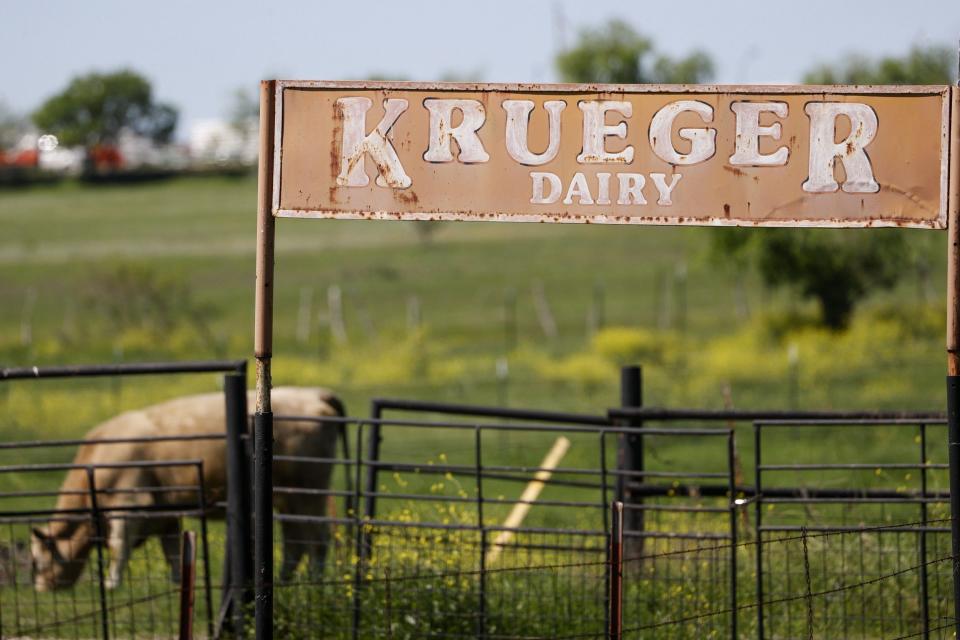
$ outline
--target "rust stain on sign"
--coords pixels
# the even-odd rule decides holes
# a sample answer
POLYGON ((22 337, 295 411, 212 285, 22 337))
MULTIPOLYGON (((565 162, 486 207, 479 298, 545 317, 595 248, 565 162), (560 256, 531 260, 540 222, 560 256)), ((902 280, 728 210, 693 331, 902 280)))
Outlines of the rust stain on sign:
POLYGON ((294 217, 563 222, 625 224, 696 224, 784 226, 898 226, 944 228, 946 220, 951 88, 947 86, 907 87, 786 87, 529 85, 304 82, 278 81, 273 214, 294 217))

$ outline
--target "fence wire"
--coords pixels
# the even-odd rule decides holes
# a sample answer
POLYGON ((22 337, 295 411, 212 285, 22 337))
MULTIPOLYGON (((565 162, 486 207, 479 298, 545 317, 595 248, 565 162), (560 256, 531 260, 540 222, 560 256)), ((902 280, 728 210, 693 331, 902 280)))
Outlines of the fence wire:
MULTIPOLYGON (((356 486, 319 492, 336 505, 323 521, 333 527, 331 552, 323 577, 303 571, 277 587, 278 619, 286 637, 307 637, 322 630, 323 637, 460 638, 607 637, 609 626, 609 517, 602 506, 620 488, 636 496, 626 507, 628 513, 623 572, 623 637, 677 637, 866 638, 947 636, 953 600, 949 569, 948 519, 941 517, 945 494, 926 487, 841 489, 775 484, 768 495, 739 482, 732 428, 630 428, 377 420, 354 422, 358 431, 355 458, 345 461, 356 486), (539 452, 557 434, 576 439, 582 451, 593 444, 594 463, 563 464, 552 470, 554 491, 539 498, 539 514, 553 514, 514 528, 508 545, 493 544, 508 508, 525 502, 491 497, 494 493, 514 493, 544 469, 531 459, 512 463, 490 454, 486 441, 518 445, 525 430, 540 436, 539 452), (716 442, 716 463, 711 469, 669 456, 639 472, 621 470, 610 459, 615 439, 631 435, 663 441, 696 438, 700 447, 716 442), (399 442, 422 441, 443 427, 446 448, 455 458, 412 459, 401 447, 371 458, 363 447, 363 431, 375 422, 385 434, 392 427, 399 442), (800 507, 780 506, 775 517, 749 519, 754 509, 792 501, 800 507), (361 482, 371 468, 379 474, 379 485, 361 482), (923 505, 917 519, 907 519, 907 506, 923 505), (377 510, 361 514, 364 501, 377 500, 377 510), (498 546, 495 563, 488 562, 493 546, 498 546), (449 436, 462 431, 461 441, 449 436)), ((923 461, 924 476, 943 466, 923 461)), ((895 463, 879 466, 902 469, 919 466, 895 463)), ((876 465, 860 462, 858 466, 872 471, 876 465)))
MULTIPOLYGON (((360 637, 425 638, 577 638, 608 637, 603 586, 611 564, 603 559, 547 563, 532 548, 557 545, 554 535, 518 543, 508 565, 481 570, 469 564, 455 565, 462 557, 450 549, 477 548, 478 540, 468 531, 424 530, 413 532, 393 527, 377 527, 382 545, 361 581, 360 637), (479 580, 487 579, 487 602, 479 607, 479 580)), ((686 602, 675 608, 650 608, 641 615, 627 615, 622 637, 724 637, 732 614, 749 621, 761 607, 769 612, 790 607, 795 617, 794 627, 767 633, 772 637, 809 638, 866 637, 871 638, 952 637, 953 618, 945 613, 935 615, 926 631, 917 612, 899 618, 899 626, 883 627, 885 617, 876 613, 880 607, 892 608, 895 599, 876 600, 864 624, 850 624, 845 631, 837 631, 829 624, 832 607, 876 597, 884 589, 904 589, 906 579, 927 568, 942 572, 946 581, 953 556, 944 555, 852 581, 824 582, 809 550, 842 538, 910 527, 917 523, 897 523, 858 531, 805 533, 768 540, 766 546, 807 548, 807 560, 799 559, 801 579, 761 601, 750 599, 734 608, 717 605, 724 597, 699 597, 692 589, 674 586, 666 595, 686 602)), ((343 572, 341 580, 298 580, 281 586, 277 599, 293 609, 279 613, 281 623, 290 612, 295 623, 277 627, 285 637, 307 637, 322 629, 324 637, 352 637, 355 556, 345 546, 342 558, 332 559, 343 572)), ((624 559, 624 600, 660 600, 662 590, 627 568, 631 563, 683 562, 697 564, 705 554, 746 553, 757 544, 755 540, 736 544, 715 544, 646 554, 624 559)), ((579 551, 564 552, 587 558, 604 553, 590 541, 579 551)), ((756 637, 757 627, 746 624, 741 628, 747 637, 756 637)))
MULTIPOLYGON (((213 635, 213 582, 209 567, 222 564, 222 553, 211 559, 207 521, 208 507, 203 496, 203 483, 174 487, 97 487, 99 473, 120 467, 65 464, 31 465, 0 466, 0 474, 34 474, 37 486, 51 482, 50 490, 0 492, 0 637, 106 638, 173 637, 176 633, 180 614, 177 582, 180 565, 181 527, 186 526, 201 533, 197 572, 197 631, 205 637, 213 635), (67 472, 83 490, 61 492, 56 487, 67 472), (76 497, 69 508, 51 508, 43 503, 59 496, 76 497), (168 502, 164 496, 170 492, 192 497, 191 503, 168 502)), ((202 478, 202 466, 198 461, 161 463, 132 463, 142 468, 157 469, 173 466, 192 468, 195 478, 202 478)), ((222 538, 221 528, 211 537, 222 538)))
MULTIPOLYGON (((943 462, 929 459, 925 423, 892 424, 897 430, 919 429, 918 453, 911 462, 771 460, 763 442, 756 450, 756 486, 748 485, 734 444, 735 429, 694 425, 638 428, 603 425, 473 423, 346 419, 354 452, 343 457, 276 456, 276 464, 297 462, 305 479, 335 467, 348 470, 326 489, 307 481, 274 487, 282 505, 310 504, 310 509, 282 508, 276 515, 275 631, 283 638, 608 638, 610 622, 610 499, 626 496, 623 577, 623 637, 952 638, 954 600, 943 462), (644 469, 627 469, 616 460, 618 441, 634 436, 652 445, 644 469), (560 437, 570 439, 577 454, 548 469, 540 465, 543 452, 560 437), (542 494, 532 499, 519 498, 526 485, 547 471, 542 494), (374 456, 368 446, 374 425, 382 430, 384 447, 374 456), (848 475, 850 487, 821 479, 835 470, 848 475), (517 507, 529 508, 520 525, 505 525, 517 507), (875 477, 859 485, 858 473, 875 477), (687 456, 694 446, 704 455, 687 456)), ((120 586, 101 595, 104 578, 95 551, 101 550, 106 568, 113 558, 105 535, 95 535, 79 581, 70 589, 37 594, 30 551, 31 530, 55 518, 94 519, 91 508, 55 513, 38 503, 58 493, 59 481, 48 492, 32 489, 0 494, 17 507, 0 512, 0 637, 170 637, 175 633, 178 610, 163 550, 176 534, 162 532, 133 553, 120 586)), ((198 566, 198 587, 207 580, 206 599, 218 600, 225 547, 221 524, 209 530, 210 551, 198 566)), ((147 506, 131 515, 141 519, 194 518, 205 523, 207 508, 202 502, 170 514, 147 506)), ((209 634, 217 615, 198 597, 199 635, 209 634)), ((58 472, 50 464, 24 473, 58 472)))

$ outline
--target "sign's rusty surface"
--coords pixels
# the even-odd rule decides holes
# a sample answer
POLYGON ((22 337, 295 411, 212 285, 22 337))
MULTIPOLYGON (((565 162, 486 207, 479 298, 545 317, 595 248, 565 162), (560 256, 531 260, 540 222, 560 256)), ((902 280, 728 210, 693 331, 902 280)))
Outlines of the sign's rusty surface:
POLYGON ((741 87, 442 84, 312 82, 281 82, 276 85, 273 212, 276 216, 302 217, 790 226, 900 226, 940 228, 946 227, 950 134, 951 87, 741 87))

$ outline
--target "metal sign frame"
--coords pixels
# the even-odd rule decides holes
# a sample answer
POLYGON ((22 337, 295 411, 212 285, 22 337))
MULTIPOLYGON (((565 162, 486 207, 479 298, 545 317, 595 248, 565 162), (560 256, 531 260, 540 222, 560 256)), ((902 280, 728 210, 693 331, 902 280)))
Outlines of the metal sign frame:
MULTIPOLYGON (((304 213, 281 209, 279 199, 282 128, 283 88, 372 88, 369 83, 287 81, 267 80, 260 84, 260 156, 258 172, 258 198, 254 346, 256 365, 256 412, 254 418, 255 474, 255 629, 257 639, 272 638, 273 587, 272 462, 273 419, 271 408, 271 361, 272 355, 275 217, 302 217, 304 213)), ((943 116, 944 124, 938 160, 941 172, 941 214, 946 211, 946 219, 935 225, 884 225, 875 221, 862 224, 801 221, 771 226, 920 226, 930 228, 946 228, 948 240, 946 351, 947 355, 947 397, 955 618, 956 631, 960 634, 960 582, 960 89, 950 86, 943 116)), ((439 83, 435 84, 385 83, 375 84, 383 90, 435 89, 439 91, 494 89, 513 91, 609 93, 613 92, 710 94, 714 93, 749 92, 764 94, 805 94, 840 93, 870 96, 898 94, 932 94, 944 88, 867 86, 857 87, 684 86, 546 85, 502 84, 492 85, 439 83)), ((421 219, 426 216, 389 214, 385 212, 340 212, 336 216, 314 211, 309 217, 421 219)), ((517 217, 456 215, 452 214, 445 219, 519 221, 517 217)), ((560 222, 567 220, 540 216, 539 221, 560 222)), ((745 221, 731 220, 715 224, 745 224, 745 221)), ((663 220, 658 224, 680 224, 679 220, 663 220)))
MULTIPOLYGON (((274 217, 403 220, 442 220, 667 225, 705 224, 723 226, 899 227, 946 228, 951 92, 949 85, 888 86, 620 85, 294 81, 276 81, 274 96, 271 207, 274 217), (450 197, 449 180, 474 180, 486 170, 496 174, 497 192, 518 187, 516 179, 531 171, 581 171, 591 181, 597 173, 646 170, 682 172, 681 195, 704 193, 695 204, 677 202, 662 207, 650 202, 639 208, 615 201, 588 207, 578 203, 529 204, 528 198, 495 198, 496 202, 481 202, 491 195, 483 189, 467 198, 450 197), (374 125, 381 100, 400 98, 410 105, 396 115, 382 136, 392 151, 418 163, 410 173, 423 169, 421 179, 440 181, 439 185, 414 180, 412 186, 397 189, 373 188, 369 190, 395 195, 373 204, 337 195, 360 190, 321 182, 309 197, 328 152, 334 164, 337 144, 344 134, 344 115, 334 98, 355 92, 373 102, 364 131, 374 125), (881 124, 863 154, 883 185, 879 193, 864 193, 866 205, 851 193, 804 193, 799 186, 784 188, 785 173, 806 175, 803 156, 810 151, 811 135, 790 135, 800 124, 810 130, 814 117, 798 106, 810 103, 868 106, 881 124), (645 120, 658 108, 677 100, 709 110, 711 115, 696 126, 712 133, 713 153, 701 160, 677 158, 674 165, 646 148, 647 138, 657 141, 645 120), (427 126, 426 111, 417 102, 464 102, 466 96, 474 97, 481 123, 468 133, 479 144, 486 144, 486 160, 428 159, 420 154, 433 130, 433 111, 427 126), (502 106, 527 98, 531 107, 522 130, 531 140, 543 134, 532 118, 542 110, 535 101, 562 100, 557 116, 557 144, 552 158, 529 165, 503 153, 501 139, 512 139, 502 106), (602 112, 597 126, 612 145, 627 145, 631 159, 567 161, 570 150, 581 150, 580 139, 571 129, 583 113, 584 139, 587 117, 583 103, 630 106, 627 112, 602 112), (738 162, 723 157, 719 148, 740 143, 741 115, 729 106, 767 101, 762 119, 772 119, 772 126, 761 125, 761 115, 755 115, 757 129, 743 136, 760 144, 790 149, 780 164, 738 162), (293 205, 289 194, 283 197, 284 155, 301 170, 306 163, 312 171, 289 190, 308 194, 293 205), (938 179, 921 186, 915 181, 927 166, 916 168, 936 136, 938 179), (293 130, 317 144, 327 144, 326 133, 333 137, 331 150, 303 144, 284 145, 289 110, 293 130), (936 220, 897 214, 898 208, 936 208, 936 220), (789 197, 765 208, 763 199, 772 191, 789 197), (753 202, 754 215, 740 206, 735 201, 745 195, 753 202), (430 196, 444 191, 443 203, 425 204, 424 191, 430 196), (803 213, 785 213, 801 207, 796 202, 809 201, 803 213), (873 211, 881 197, 887 209, 873 211), (908 176, 879 175, 908 170, 908 176), (780 105, 784 112, 775 114, 769 106, 780 105), (814 213, 834 209, 830 217, 814 213), (308 120, 300 114, 313 107, 308 120), (933 187, 939 197, 930 198, 933 187)), ((702 117, 685 108, 676 115, 672 145, 693 145, 682 123, 701 122, 702 117)), ((444 126, 445 146, 459 139, 452 109, 444 126)), ((607 186, 612 194, 619 188, 615 179, 607 186)))

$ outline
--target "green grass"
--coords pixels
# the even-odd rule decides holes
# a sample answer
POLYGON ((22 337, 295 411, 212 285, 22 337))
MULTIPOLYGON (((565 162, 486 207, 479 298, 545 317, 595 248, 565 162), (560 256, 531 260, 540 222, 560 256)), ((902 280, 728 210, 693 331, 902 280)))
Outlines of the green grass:
MULTIPOLYGON (((927 257, 933 277, 927 281, 910 272, 897 289, 867 299, 846 335, 803 328, 811 307, 782 292, 766 292, 753 271, 738 275, 707 258, 711 229, 478 223, 444 223, 429 243, 422 241, 415 223, 282 220, 278 222, 275 322, 275 383, 331 385, 345 400, 352 415, 365 415, 371 397, 395 396, 600 413, 618 403, 617 365, 638 359, 644 366, 645 400, 648 405, 828 409, 939 409, 943 407, 944 243, 941 234, 904 230, 914 251, 927 257), (600 316, 609 327, 628 327, 644 348, 600 344, 587 318, 600 316), (347 343, 338 342, 331 333, 326 292, 334 285, 342 290, 347 343), (538 322, 532 289, 542 284, 559 333, 547 338, 538 322), (309 338, 296 336, 302 297, 311 294, 309 338), (421 326, 408 326, 412 299, 420 306, 421 326), (497 358, 509 361, 508 379, 496 379, 497 358), (791 373, 787 355, 792 348, 800 353, 799 367, 791 373), (511 312, 516 314, 516 344, 509 340, 511 312)), ((255 184, 252 179, 206 177, 137 185, 93 186, 74 184, 0 191, 0 364, 5 366, 168 359, 247 358, 252 350, 255 184)), ((115 413, 182 394, 219 388, 216 375, 114 380, 26 381, 0 384, 0 441, 76 437, 115 413)), ((767 462, 915 462, 918 458, 914 431, 778 431, 765 435, 767 462)), ((453 464, 473 463, 473 433, 389 429, 384 444, 384 458, 427 464, 443 455, 453 464)), ((649 468, 724 471, 726 445, 692 438, 652 438, 646 451, 649 468)), ((484 434, 485 464, 537 465, 554 440, 553 434, 484 434)), ((782 474, 775 481, 813 486, 917 487, 917 476, 866 473, 811 476, 782 474)), ((577 513, 543 506, 532 509, 527 525, 599 527, 599 509, 577 513)), ((57 490, 61 474, 0 474, 0 491, 57 490)), ((597 437, 577 434, 563 466, 595 469, 600 461, 597 437)), ((0 464, 70 461, 73 448, 0 451, 0 464)), ((547 486, 541 499, 601 503, 598 492, 547 486)), ((736 434, 744 481, 752 482, 752 432, 742 426, 736 434)), ((521 489, 514 483, 490 481, 483 486, 486 497, 517 498, 521 489)), ((430 492, 438 477, 408 473, 403 491, 430 492)), ((912 512, 889 510, 884 513, 845 514, 854 521, 913 519, 912 512)), ((474 494, 472 478, 456 478, 435 491, 474 494)), ((930 459, 945 461, 942 429, 930 430, 930 459)), ((721 523, 663 521, 663 527, 722 527, 721 523)), ((485 521, 501 522, 509 507, 491 504, 485 521)), ((799 523, 811 513, 782 513, 782 523, 799 523)), ((405 508, 403 500, 384 500, 384 513, 405 508)), ((394 477, 381 478, 387 491, 402 492, 394 477)), ((22 508, 29 501, 4 499, 0 508, 22 508)), ((945 477, 931 471, 931 488, 945 487, 945 477)), ((840 512, 821 509, 813 518, 840 518, 840 512)), ((404 620, 397 616, 394 636, 404 637, 404 620)), ((53 504, 51 496, 28 504, 53 504)), ((610 441, 607 464, 615 463, 610 441)))
MULTIPOLYGON (((306 376, 311 383, 335 384, 357 412, 371 396, 389 393, 492 403, 504 395, 495 382, 494 357, 507 353, 512 363, 505 393, 510 404, 596 411, 616 402, 616 375, 589 388, 558 389, 538 375, 530 375, 506 343, 505 313, 515 295, 518 346, 557 358, 582 351, 589 342, 588 315, 602 313, 606 325, 670 330, 683 340, 673 368, 662 373, 649 361, 647 404, 781 406, 790 399, 786 375, 732 383, 726 400, 722 378, 707 389, 689 388, 686 379, 702 367, 703 342, 734 334, 748 319, 806 309, 786 294, 764 292, 755 273, 746 273, 738 290, 736 274, 707 259, 710 229, 478 223, 447 223, 428 245, 420 241, 415 223, 285 220, 278 223, 275 331, 278 382, 303 382, 305 363, 345 362, 335 376, 306 376), (419 299, 428 366, 453 362, 453 374, 424 376, 416 367, 385 382, 361 368, 409 337, 408 308, 411 298, 419 299), (348 344, 336 344, 324 322, 328 287, 342 288, 348 344), (537 320, 531 287, 541 282, 559 330, 557 339, 545 338, 537 320), (296 338, 301 295, 312 292, 311 335, 304 343, 296 338)), ((141 185, 87 186, 73 183, 0 192, 0 361, 7 365, 169 358, 248 357, 251 352, 255 183, 249 178, 187 178, 141 185), (130 290, 153 288, 176 303, 157 320, 154 307, 124 312, 110 295, 119 273, 129 273, 130 290)), ((805 406, 845 408, 889 402, 911 407, 938 407, 943 404, 941 338, 931 334, 901 350, 897 359, 879 359, 837 381, 805 380, 798 397, 805 406), (860 391, 869 383, 883 389, 865 399, 860 391)), ((905 312, 930 306, 941 318, 943 277, 920 284, 911 273, 896 291, 873 297, 865 307, 895 306, 905 312)), ((915 250, 927 256, 932 274, 943 273, 942 238, 936 233, 900 231, 909 235, 915 250)))
MULTIPOLYGON (((942 314, 943 278, 921 282, 911 273, 896 290, 869 299, 846 336, 800 330, 781 338, 768 338, 775 321, 809 309, 785 293, 764 291, 755 273, 738 276, 707 258, 711 229, 479 223, 445 223, 429 244, 421 240, 415 223, 346 221, 282 220, 278 222, 274 376, 277 384, 321 384, 335 388, 354 415, 363 415, 372 396, 398 396, 600 413, 618 402, 616 359, 643 360, 648 405, 787 408, 940 409, 943 405, 942 314), (586 320, 601 309, 606 326, 634 327, 666 351, 613 354, 597 350, 586 320), (341 287, 348 343, 336 343, 327 324, 327 288, 341 287), (540 282, 559 328, 555 340, 543 336, 530 288, 540 282), (304 343, 296 336, 302 291, 312 291, 311 334, 304 343), (796 391, 791 391, 787 353, 789 344, 800 345, 796 391), (507 345, 506 306, 515 297, 517 345, 507 345), (417 297, 423 326, 408 328, 408 303, 417 297), (496 360, 504 355, 510 364, 506 381, 495 378, 496 360), (892 324, 884 319, 892 308, 899 316, 892 324)), ((0 191, 0 364, 13 365, 251 356, 255 185, 253 178, 206 177, 133 185, 95 186, 72 184, 0 191), (146 294, 171 297, 160 306, 146 294)), ((217 389, 216 375, 144 379, 19 382, 0 385, 0 440, 76 437, 114 413, 185 393, 217 389)), ((913 449, 888 439, 869 436, 827 438, 793 433, 782 436, 784 447, 820 459, 857 461, 911 458, 913 449)), ((386 455, 419 461, 445 453, 454 458, 472 455, 471 435, 433 433, 429 439, 399 436, 387 442, 386 455)), ((512 435, 516 443, 499 441, 491 434, 485 456, 495 464, 537 464, 553 437, 512 435)), ((674 441, 650 448, 666 468, 683 460, 694 467, 715 464, 716 455, 701 443, 674 441)), ((903 230, 936 275, 944 270, 941 235, 903 230)), ((0 461, 68 461, 71 449, 0 453, 0 461)), ((579 438, 564 465, 596 466, 596 445, 579 438)), ((55 473, 44 480, 0 474, 0 488, 40 485, 56 490, 55 473)), ((749 480, 752 463, 751 433, 738 433, 738 448, 749 480)))

